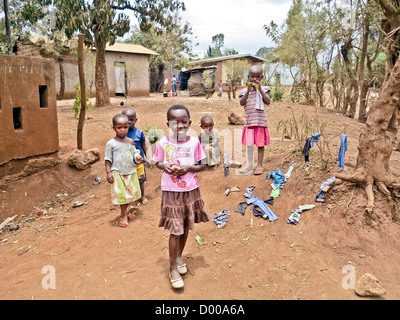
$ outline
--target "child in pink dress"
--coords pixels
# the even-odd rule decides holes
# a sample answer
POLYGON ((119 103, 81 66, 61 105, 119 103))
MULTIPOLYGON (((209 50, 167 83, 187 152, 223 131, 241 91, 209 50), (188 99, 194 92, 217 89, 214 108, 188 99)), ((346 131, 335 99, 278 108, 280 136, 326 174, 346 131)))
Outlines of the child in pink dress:
POLYGON ((257 165, 254 171, 254 175, 261 175, 264 171, 263 167, 264 147, 270 144, 270 140, 267 117, 264 106, 270 104, 269 92, 272 90, 267 86, 261 86, 261 81, 263 77, 262 67, 258 65, 254 65, 249 68, 248 83, 247 88, 240 91, 239 96, 241 105, 244 106, 245 112, 245 120, 242 138, 242 144, 246 146, 247 156, 247 164, 238 172, 241 174, 248 174, 253 171, 254 161, 254 144, 258 149, 258 158, 257 165))
POLYGON ((163 170, 161 181, 162 198, 161 203, 161 216, 158 227, 162 227, 170 232, 169 245, 169 258, 170 262, 169 275, 171 286, 176 289, 182 288, 184 284, 181 276, 187 272, 186 264, 182 261, 182 253, 184 249, 188 235, 189 230, 194 229, 194 223, 207 222, 211 219, 204 207, 204 203, 201 196, 196 173, 204 170, 206 165, 199 162, 206 157, 200 142, 196 137, 188 136, 187 133, 191 123, 189 110, 184 106, 180 105, 174 105, 167 111, 168 126, 170 129, 170 135, 162 138, 159 142, 153 157, 157 167, 163 170))

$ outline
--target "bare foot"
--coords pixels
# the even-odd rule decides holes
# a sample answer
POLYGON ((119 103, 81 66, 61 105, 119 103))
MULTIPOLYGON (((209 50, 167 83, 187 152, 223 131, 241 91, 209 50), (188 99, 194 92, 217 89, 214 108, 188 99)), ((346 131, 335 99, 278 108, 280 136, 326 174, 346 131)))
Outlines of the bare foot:
POLYGON ((144 196, 143 198, 142 196, 141 202, 144 206, 145 205, 149 202, 148 198, 144 196))

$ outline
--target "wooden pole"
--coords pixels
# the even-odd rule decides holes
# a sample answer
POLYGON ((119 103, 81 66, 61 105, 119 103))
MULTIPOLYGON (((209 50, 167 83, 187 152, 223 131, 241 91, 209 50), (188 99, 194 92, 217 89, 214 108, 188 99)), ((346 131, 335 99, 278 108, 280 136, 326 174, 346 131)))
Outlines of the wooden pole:
POLYGON ((9 19, 9 13, 8 4, 8 0, 4 0, 4 5, 5 23, 7 39, 8 51, 8 55, 12 55, 11 40, 11 35, 9 19))
POLYGON ((81 109, 80 109, 78 125, 77 130, 77 148, 82 151, 83 148, 83 130, 86 113, 86 89, 84 69, 84 56, 83 52, 84 44, 84 35, 79 33, 78 44, 78 64, 79 76, 81 96, 81 109))

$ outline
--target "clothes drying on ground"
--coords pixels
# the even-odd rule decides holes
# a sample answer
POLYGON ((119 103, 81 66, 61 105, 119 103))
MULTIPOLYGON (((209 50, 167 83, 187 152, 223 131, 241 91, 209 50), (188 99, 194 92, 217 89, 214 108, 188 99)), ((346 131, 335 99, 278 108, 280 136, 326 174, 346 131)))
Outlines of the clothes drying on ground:
POLYGON ((325 193, 323 190, 325 187, 331 185, 335 182, 336 178, 337 177, 332 177, 321 183, 320 190, 317 194, 315 198, 315 202, 322 203, 326 202, 325 201, 325 193))
POLYGON ((250 186, 246 188, 244 195, 244 197, 249 198, 253 197, 252 196, 252 191, 254 190, 255 186, 250 186))
MULTIPOLYGON (((240 214, 244 215, 246 210, 248 206, 247 202, 241 202, 239 204, 235 210, 235 212, 242 213, 240 214)), ((263 199, 264 203, 267 203, 273 205, 274 203, 274 199, 272 196, 271 198, 264 200, 263 199)), ((254 212, 254 208, 258 208, 255 204, 253 208, 253 214, 254 212)))
POLYGON ((281 171, 281 168, 278 168, 267 175, 268 180, 269 179, 271 178, 275 181, 270 186, 274 189, 278 188, 282 188, 284 184, 286 181, 281 171))
POLYGON ((246 209, 248 205, 247 202, 241 202, 234 211, 242 214, 243 216, 245 213, 246 209))
POLYGON ((290 177, 292 173, 294 166, 295 162, 293 160, 288 170, 284 175, 285 180, 287 181, 290 177))
POLYGON ((274 198, 278 198, 280 194, 280 189, 279 187, 276 189, 272 190, 270 196, 274 198))
POLYGON ((302 205, 297 209, 293 209, 292 212, 287 221, 287 223, 297 225, 298 223, 301 219, 301 213, 304 211, 313 209, 316 206, 314 205, 302 205))
POLYGON ((323 182, 322 183, 320 187, 321 192, 326 186, 330 186, 331 185, 335 182, 336 178, 337 177, 332 177, 328 179, 323 182))
POLYGON ((230 212, 224 209, 220 212, 215 214, 213 220, 216 224, 218 229, 219 228, 223 228, 226 225, 228 217, 230 216, 230 212))
POLYGON ((268 207, 265 203, 264 201, 253 195, 250 199, 247 200, 247 204, 254 204, 254 205, 259 207, 268 217, 268 218, 270 221, 274 221, 278 219, 278 218, 268 207))

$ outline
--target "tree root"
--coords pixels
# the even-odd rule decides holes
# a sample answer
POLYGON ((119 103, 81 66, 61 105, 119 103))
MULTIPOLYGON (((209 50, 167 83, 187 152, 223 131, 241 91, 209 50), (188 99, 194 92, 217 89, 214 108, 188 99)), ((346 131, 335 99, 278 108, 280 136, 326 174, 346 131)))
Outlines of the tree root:
POLYGON ((364 185, 367 197, 367 200, 365 209, 368 214, 372 214, 374 207, 375 200, 375 196, 373 188, 374 184, 376 185, 378 190, 383 194, 388 197, 388 200, 399 197, 400 193, 400 182, 398 181, 390 174, 383 175, 380 179, 375 178, 371 175, 368 175, 365 170, 361 169, 357 169, 355 173, 337 173, 335 182, 331 185, 326 187, 323 191, 326 192, 334 186, 341 184, 345 181, 347 181, 362 185, 364 185), (388 189, 393 189, 392 192, 388 189))

